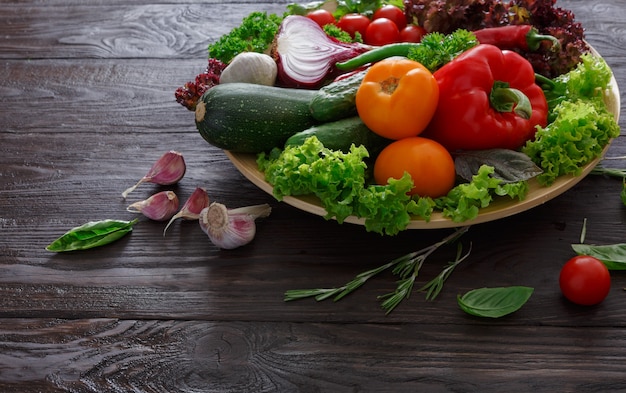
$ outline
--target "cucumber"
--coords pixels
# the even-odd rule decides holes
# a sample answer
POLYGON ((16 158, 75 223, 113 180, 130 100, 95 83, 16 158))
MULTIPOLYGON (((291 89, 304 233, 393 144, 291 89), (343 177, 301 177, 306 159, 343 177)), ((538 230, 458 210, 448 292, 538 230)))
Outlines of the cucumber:
POLYGON ((310 110, 313 117, 320 122, 328 122, 357 115, 356 102, 356 93, 367 71, 365 70, 353 74, 345 78, 327 85, 318 90, 316 94, 311 101, 310 106, 310 110))
POLYGON ((287 139, 294 134, 313 126, 316 122, 309 112, 309 103, 316 92, 311 90, 282 88, 245 83, 227 83, 217 85, 206 91, 197 104, 195 112, 196 127, 203 138, 210 144, 225 150, 246 153, 257 153, 270 150, 275 147, 282 147, 287 139))
POLYGON ((347 118, 314 126, 310 128, 295 134, 286 140, 285 146, 296 145, 302 145, 306 139, 312 136, 316 136, 317 138, 326 148, 348 152, 352 144, 358 146, 362 145, 366 147, 371 157, 377 156, 379 152, 392 141, 382 137, 371 131, 361 120, 358 116, 347 118))

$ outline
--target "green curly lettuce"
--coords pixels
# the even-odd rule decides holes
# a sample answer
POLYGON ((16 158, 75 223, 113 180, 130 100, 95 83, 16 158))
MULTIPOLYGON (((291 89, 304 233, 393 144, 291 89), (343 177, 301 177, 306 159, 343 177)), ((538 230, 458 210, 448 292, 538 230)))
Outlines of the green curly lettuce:
POLYGON ((595 101, 601 105, 603 102, 604 93, 610 88, 610 84, 612 77, 612 73, 609 66, 603 58, 587 53, 581 57, 581 60, 574 69, 553 79, 549 79, 541 75, 536 75, 538 83, 542 86, 549 106, 549 110, 548 123, 554 121, 556 117, 555 110, 562 101, 575 101, 579 99, 595 101))
POLYGON ((476 217, 480 209, 489 205, 496 196, 507 196, 523 200, 529 188, 527 182, 506 183, 502 180, 492 176, 494 167, 483 165, 469 183, 460 184, 452 189, 446 196, 435 199, 407 195, 414 185, 408 172, 401 179, 391 179, 387 185, 369 184, 367 166, 364 160, 369 156, 365 147, 353 145, 348 153, 328 149, 315 137, 310 137, 300 146, 287 146, 283 151, 277 148, 268 153, 259 153, 257 160, 258 168, 264 172, 266 181, 273 185, 273 195, 278 200, 282 200, 285 196, 316 195, 327 212, 325 219, 335 219, 341 224, 349 215, 364 218, 365 230, 381 234, 394 235, 406 228, 414 216, 429 221, 434 209, 442 210, 444 216, 459 223, 476 217))
POLYGON ((523 181, 507 183, 501 179, 492 176, 495 171, 494 167, 486 165, 482 165, 474 176, 470 182, 457 185, 445 196, 434 200, 435 206, 442 211, 443 215, 455 222, 463 222, 477 217, 480 209, 489 206, 496 196, 507 196, 521 200, 525 198, 528 192, 529 188, 527 181, 523 181))
MULTIPOLYGON (((352 147, 348 153, 344 153, 328 149, 315 137, 307 139, 304 144, 295 146, 286 146, 284 150, 275 148, 268 155, 261 153, 256 161, 260 168, 265 174, 266 181, 273 185, 273 196, 279 200, 288 195, 299 195, 314 194, 324 201, 336 201, 348 207, 356 197, 354 189, 363 187, 366 174, 366 163, 362 160, 368 156, 368 152, 363 146, 352 147)), ((337 212, 337 219, 341 221, 350 214, 352 209, 343 214, 340 207, 337 212)))
POLYGON ((274 149, 269 154, 261 153, 257 159, 258 168, 264 172, 266 181, 273 185, 273 195, 278 201, 289 195, 316 195, 327 212, 325 219, 335 218, 340 224, 349 216, 353 215, 365 219, 366 230, 384 234, 393 235, 406 228, 411 218, 407 212, 405 206, 411 198, 406 193, 414 186, 410 176, 406 175, 401 179, 392 181, 387 185, 367 185, 367 166, 364 160, 370 155, 365 147, 353 145, 348 153, 328 149, 315 137, 310 137, 300 146, 287 146, 284 150, 274 149))
POLYGON ((366 230, 376 232, 381 234, 394 235, 400 231, 406 229, 411 219, 406 207, 410 201, 410 197, 407 193, 412 189, 414 184, 409 174, 405 172, 402 178, 398 179, 389 179, 388 185, 370 185, 366 188, 360 191, 358 200, 354 210, 357 217, 365 218, 365 224, 366 230))
POLYGON ((609 87, 612 77, 612 73, 606 61, 601 57, 592 55, 591 53, 587 53, 581 56, 581 60, 574 70, 560 76, 556 78, 567 85, 568 96, 571 98, 595 98, 602 99, 605 91, 609 87))
POLYGON ((601 155, 604 148, 612 138, 619 136, 620 129, 612 114, 608 111, 604 105, 599 105, 597 101, 580 99, 573 102, 569 101, 562 101, 555 109, 556 119, 545 128, 539 127, 534 140, 527 143, 522 149, 544 172, 537 176, 538 183, 546 186, 550 185, 561 175, 570 174, 576 176, 580 174, 584 166, 601 155))
POLYGON ((543 171, 537 178, 540 184, 548 187, 561 175, 579 175, 585 165, 601 155, 605 146, 620 133, 620 128, 613 115, 607 109, 604 98, 613 74, 604 59, 590 54, 585 54, 575 69, 552 80, 541 80, 549 105, 549 124, 545 128, 539 127, 534 140, 528 142, 522 149, 543 171))
POLYGON ((543 89, 552 110, 561 102, 565 100, 572 101, 579 99, 585 99, 602 100, 605 91, 609 86, 612 77, 612 73, 609 66, 603 58, 587 53, 581 56, 581 60, 573 70, 565 74, 560 75, 552 80, 539 80, 547 84, 543 89))

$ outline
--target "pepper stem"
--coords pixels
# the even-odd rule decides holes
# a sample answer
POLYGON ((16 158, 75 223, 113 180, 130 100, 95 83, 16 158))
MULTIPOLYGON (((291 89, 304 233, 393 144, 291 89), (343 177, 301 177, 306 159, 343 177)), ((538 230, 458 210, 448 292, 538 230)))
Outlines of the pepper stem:
POLYGON ((535 73, 535 80, 536 84, 540 86, 544 91, 551 91, 555 89, 556 85, 555 81, 538 73, 535 73))
POLYGON ((532 51, 538 50, 541 45, 543 41, 551 41, 552 45, 551 46, 551 50, 556 51, 560 49, 560 44, 559 40, 555 37, 551 35, 540 34, 537 29, 533 27, 529 31, 526 35, 526 41, 528 48, 532 51))
POLYGON ((521 91, 517 89, 510 88, 508 83, 498 81, 495 82, 490 95, 490 102, 492 107, 499 112, 513 112, 521 117, 525 119, 530 119, 532 114, 532 106, 528 97, 521 91))

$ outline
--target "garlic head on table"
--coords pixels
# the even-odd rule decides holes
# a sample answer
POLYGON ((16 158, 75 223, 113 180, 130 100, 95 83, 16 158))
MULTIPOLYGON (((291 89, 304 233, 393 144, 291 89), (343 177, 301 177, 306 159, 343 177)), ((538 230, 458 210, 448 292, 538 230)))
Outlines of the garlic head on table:
POLYGON ((229 209, 221 203, 214 202, 200 212, 199 222, 201 229, 206 233, 213 244, 222 249, 233 249, 248 244, 254 239, 256 232, 256 219, 269 216, 272 208, 267 204, 250 206, 233 209, 229 209))

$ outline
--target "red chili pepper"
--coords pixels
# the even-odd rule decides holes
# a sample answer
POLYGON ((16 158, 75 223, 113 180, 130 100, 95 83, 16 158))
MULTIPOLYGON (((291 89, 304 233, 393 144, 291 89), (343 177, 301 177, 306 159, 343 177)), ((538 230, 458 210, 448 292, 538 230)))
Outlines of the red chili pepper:
POLYGON ((508 25, 505 26, 494 27, 473 31, 479 43, 484 44, 489 44, 494 45, 501 49, 520 49, 528 51, 536 51, 544 41, 551 41, 553 50, 560 48, 560 42, 554 36, 541 34, 531 25, 508 25))
POLYGON ((475 150, 497 148, 518 149, 527 141, 533 138, 537 124, 545 127, 547 123, 548 105, 543 91, 535 82, 535 74, 530 63, 520 55, 511 51, 503 51, 493 45, 481 44, 463 53, 434 73, 439 86, 440 96, 436 112, 423 136, 429 137, 439 142, 450 150, 475 150))

